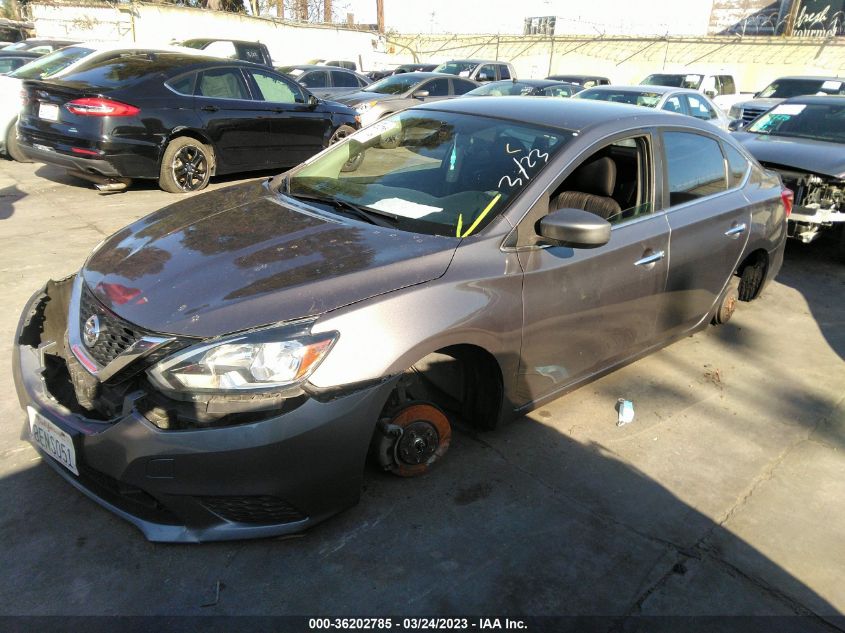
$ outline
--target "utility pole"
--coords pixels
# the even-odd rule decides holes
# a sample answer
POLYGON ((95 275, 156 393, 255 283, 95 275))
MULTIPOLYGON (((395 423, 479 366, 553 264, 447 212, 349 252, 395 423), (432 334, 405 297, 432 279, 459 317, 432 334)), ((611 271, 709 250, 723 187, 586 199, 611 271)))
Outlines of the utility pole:
POLYGON ((792 36, 794 31, 795 23, 799 10, 801 4, 801 0, 792 0, 792 4, 784 27, 783 36, 792 36))
POLYGON ((332 8, 332 0, 324 0, 324 8, 323 23, 330 23, 333 21, 332 16, 333 13, 332 8))
POLYGON ((384 9, 384 0, 376 0, 377 10, 377 26, 378 32, 382 34, 385 32, 384 9))
POLYGON ((284 19, 284 4, 285 4, 284 0, 275 0, 276 7, 277 13, 277 17, 280 19, 284 19))

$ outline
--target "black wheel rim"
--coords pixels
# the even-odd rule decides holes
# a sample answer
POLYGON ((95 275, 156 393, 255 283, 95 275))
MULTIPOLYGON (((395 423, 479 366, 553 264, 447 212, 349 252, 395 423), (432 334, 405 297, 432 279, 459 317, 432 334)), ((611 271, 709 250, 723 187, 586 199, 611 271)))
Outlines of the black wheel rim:
POLYGON ((346 129, 340 128, 334 133, 330 140, 329 145, 335 144, 350 135, 350 131, 346 129))
POLYGON ((184 191, 193 191, 202 188, 208 178, 208 162, 204 153, 200 148, 193 145, 187 145, 179 150, 174 157, 171 168, 174 179, 178 187, 184 191))

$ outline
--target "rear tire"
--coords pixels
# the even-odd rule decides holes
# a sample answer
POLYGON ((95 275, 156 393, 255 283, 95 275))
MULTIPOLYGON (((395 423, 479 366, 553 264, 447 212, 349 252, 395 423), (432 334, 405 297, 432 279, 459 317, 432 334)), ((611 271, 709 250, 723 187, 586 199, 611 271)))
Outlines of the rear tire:
POLYGON ((6 151, 7 154, 12 160, 23 163, 29 163, 34 162, 23 153, 17 140, 16 128, 17 122, 16 120, 9 128, 7 132, 5 141, 6 151))
POLYGON ((756 262, 745 267, 742 271, 740 278, 738 289, 738 296, 741 301, 750 301, 756 298, 763 283, 766 270, 766 261, 762 258, 758 258, 756 262))
POLYGON ((173 139, 167 146, 163 154, 160 170, 159 185, 161 189, 169 193, 182 194, 202 190, 209 184, 212 167, 214 160, 212 148, 193 138, 184 136, 173 139))

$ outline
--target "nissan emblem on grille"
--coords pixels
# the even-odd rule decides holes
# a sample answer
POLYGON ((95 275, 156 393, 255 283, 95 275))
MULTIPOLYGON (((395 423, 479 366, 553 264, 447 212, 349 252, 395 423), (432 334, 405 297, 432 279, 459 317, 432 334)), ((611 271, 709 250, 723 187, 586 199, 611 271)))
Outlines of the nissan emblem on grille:
POLYGON ((89 348, 95 346, 100 334, 100 324, 98 316, 96 314, 91 316, 84 322, 83 335, 84 344, 89 348))

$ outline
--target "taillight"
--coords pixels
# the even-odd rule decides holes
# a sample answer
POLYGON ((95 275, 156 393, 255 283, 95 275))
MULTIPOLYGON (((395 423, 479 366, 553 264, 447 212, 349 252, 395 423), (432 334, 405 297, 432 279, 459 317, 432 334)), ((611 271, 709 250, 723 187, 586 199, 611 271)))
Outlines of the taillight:
POLYGON ((85 116, 112 116, 117 117, 137 115, 141 110, 137 107, 123 103, 103 98, 80 98, 66 104, 65 107, 73 114, 85 116))
POLYGON ((794 197, 794 193, 791 189, 787 188, 783 188, 781 194, 781 198, 783 202, 785 209, 785 214, 787 218, 790 216, 793 206, 794 197))

